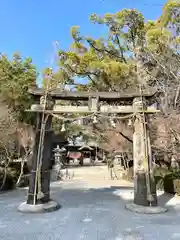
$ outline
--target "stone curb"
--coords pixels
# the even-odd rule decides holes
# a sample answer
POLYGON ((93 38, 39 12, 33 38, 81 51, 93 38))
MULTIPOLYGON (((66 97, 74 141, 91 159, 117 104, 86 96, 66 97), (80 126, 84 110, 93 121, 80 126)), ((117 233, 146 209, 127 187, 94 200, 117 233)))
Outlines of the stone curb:
POLYGON ((144 206, 137 205, 133 203, 127 203, 125 206, 125 208, 133 212, 143 214, 158 214, 167 212, 168 209, 166 208, 161 207, 157 206, 154 207, 144 206))
POLYGON ((25 202, 21 203, 18 207, 18 211, 24 213, 42 213, 55 211, 61 208, 60 204, 59 204, 56 202, 51 200, 47 203, 43 204, 33 205, 28 204, 25 202))

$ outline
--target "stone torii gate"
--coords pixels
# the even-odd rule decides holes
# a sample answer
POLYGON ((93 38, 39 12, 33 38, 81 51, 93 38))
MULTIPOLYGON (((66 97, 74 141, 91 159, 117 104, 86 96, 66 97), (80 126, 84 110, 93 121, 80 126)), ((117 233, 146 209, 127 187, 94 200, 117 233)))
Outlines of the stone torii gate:
POLYGON ((58 88, 49 92, 45 103, 44 98, 44 90, 39 88, 35 89, 29 89, 29 93, 31 93, 38 102, 37 104, 31 106, 30 112, 36 112, 37 116, 36 135, 35 140, 34 153, 32 161, 32 166, 27 201, 19 206, 18 210, 24 212, 40 212, 58 210, 61 206, 50 198, 50 170, 51 142, 52 128, 51 130, 52 114, 73 113, 92 113, 96 114, 100 113, 113 114, 134 114, 133 152, 134 170, 134 203, 125 207, 131 210, 144 207, 154 206, 154 207, 158 205, 157 200, 155 184, 151 172, 152 168, 151 151, 151 147, 149 137, 149 131, 147 125, 148 119, 146 115, 158 112, 160 111, 155 108, 146 106, 146 100, 153 97, 156 93, 156 89, 150 89, 142 92, 143 94, 138 91, 136 92, 78 92, 62 91, 58 88), (58 105, 54 102, 57 100, 74 101, 88 101, 88 106, 66 106, 58 105), (43 147, 41 150, 42 156, 42 160, 39 171, 40 175, 38 178, 37 173, 39 149, 39 145, 41 144, 40 133, 41 128, 44 123, 44 136, 43 147), (119 101, 127 102, 130 101, 132 105, 120 105, 116 106, 112 103, 119 101), (45 115, 46 121, 42 123, 41 119, 43 114, 45 115), (108 103, 103 105, 98 103, 102 101, 108 103), (40 193, 39 193, 37 185, 40 185, 40 193), (39 178, 39 184, 36 183, 39 178))

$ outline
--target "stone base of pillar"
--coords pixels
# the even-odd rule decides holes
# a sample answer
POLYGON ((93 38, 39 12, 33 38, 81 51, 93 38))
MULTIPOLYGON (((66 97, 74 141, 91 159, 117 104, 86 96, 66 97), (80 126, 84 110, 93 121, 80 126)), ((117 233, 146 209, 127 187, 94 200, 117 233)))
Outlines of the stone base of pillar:
POLYGON ((39 213, 50 212, 55 211, 61 208, 61 205, 56 202, 52 200, 48 202, 43 204, 39 204, 35 205, 27 204, 27 202, 25 202, 21 203, 18 207, 18 211, 20 212, 27 213, 39 213))
POLYGON ((158 206, 151 206, 153 207, 147 206, 141 206, 134 203, 128 203, 125 205, 126 209, 127 209, 133 212, 141 214, 158 214, 167 212, 167 208, 162 207, 158 206))
POLYGON ((151 202, 151 206, 155 207, 155 206, 159 205, 158 204, 157 200, 156 187, 155 183, 151 177, 150 179, 150 192, 148 195, 146 179, 146 175, 142 170, 141 172, 139 171, 136 175, 134 181, 134 185, 135 189, 134 194, 134 204, 146 207, 150 206, 150 204, 151 202))

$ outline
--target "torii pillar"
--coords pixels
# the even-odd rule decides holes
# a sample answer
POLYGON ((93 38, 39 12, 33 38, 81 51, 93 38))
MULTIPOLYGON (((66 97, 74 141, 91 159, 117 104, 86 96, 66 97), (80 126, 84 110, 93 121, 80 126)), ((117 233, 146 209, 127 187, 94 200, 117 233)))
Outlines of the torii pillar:
MULTIPOLYGON (((29 182, 29 188, 28 192, 27 201, 19 205, 18 210, 21 212, 29 212, 34 213, 47 212, 54 211, 60 208, 60 206, 57 202, 53 201, 50 197, 50 168, 51 154, 52 126, 51 128, 52 120, 52 116, 44 114, 44 120, 42 123, 42 113, 37 112, 36 130, 35 141, 32 160, 31 171, 29 182), (42 150, 39 149, 40 141, 40 135, 42 124, 44 129, 44 135, 41 146, 42 150), (38 157, 39 151, 42 151, 42 165, 40 165, 38 161, 38 157), (39 172, 38 170, 39 167, 39 172)), ((51 98, 46 98, 46 105, 45 109, 50 109, 54 107, 54 103, 51 98)), ((44 103, 44 99, 43 95, 40 99, 40 104, 42 107, 44 103)))
POLYGON ((133 107, 136 113, 134 122, 133 145, 133 153, 134 175, 134 198, 133 203, 126 204, 126 208, 132 211, 139 213, 148 214, 152 214, 163 213, 167 211, 167 209, 158 206, 155 181, 154 180, 152 170, 152 162, 151 147, 149 134, 147 114, 142 112, 146 112, 147 108, 145 100, 141 98, 135 98, 133 102, 133 107))

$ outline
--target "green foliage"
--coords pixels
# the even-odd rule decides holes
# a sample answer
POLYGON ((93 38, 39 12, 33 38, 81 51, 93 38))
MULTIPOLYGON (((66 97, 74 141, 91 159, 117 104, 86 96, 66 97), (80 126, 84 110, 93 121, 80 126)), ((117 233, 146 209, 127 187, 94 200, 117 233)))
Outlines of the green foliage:
MULTIPOLYGON (((137 75, 136 62, 137 54, 135 50, 140 47, 145 52, 147 52, 147 60, 143 59, 146 63, 150 58, 148 51, 154 53, 161 54, 166 57, 168 54, 178 48, 179 40, 178 34, 174 37, 174 32, 170 29, 175 28, 178 33, 179 22, 179 1, 169 1, 164 7, 162 16, 158 20, 145 22, 143 15, 135 9, 124 9, 114 14, 108 13, 101 17, 96 14, 92 14, 90 17, 91 23, 107 26, 107 37, 105 38, 94 39, 91 37, 81 35, 80 28, 78 25, 71 28, 71 34, 73 42, 68 51, 59 51, 60 60, 59 63, 60 71, 65 73, 65 79, 73 79, 79 77, 88 80, 88 86, 84 87, 78 87, 78 90, 97 90, 101 91, 105 90, 110 91, 116 91, 133 88, 137 85, 137 75)), ((162 69, 160 69, 158 74, 162 74, 162 69)), ((148 63, 148 68, 152 65, 148 63)), ((147 70, 151 72, 152 68, 147 70)), ((155 61, 152 58, 151 62, 155 61)), ((153 68, 157 70, 156 66, 153 68)))
POLYGON ((174 194, 175 193, 178 195, 180 195, 180 170, 178 169, 170 169, 158 167, 156 168, 155 168, 153 173, 154 175, 155 180, 157 189, 162 190, 163 190, 168 193, 174 194))
POLYGON ((178 0, 169 0, 165 5, 163 9, 163 13, 160 19, 159 24, 163 27, 167 27, 175 29, 177 35, 178 34, 180 33, 180 23, 179 25, 180 19, 180 1, 178 0))
POLYGON ((90 16, 91 23, 102 24, 108 28, 108 35, 106 39, 101 38, 97 39, 81 35, 79 26, 75 26, 71 28, 71 35, 73 39, 73 43, 70 47, 70 51, 59 51, 60 60, 59 64, 60 70, 66 72, 66 78, 73 79, 71 78, 78 77, 88 79, 88 85, 90 89, 107 90, 123 90, 136 85, 136 72, 135 63, 132 59, 129 53, 135 47, 139 44, 143 44, 145 34, 144 33, 144 19, 141 13, 135 10, 125 9, 114 14, 105 14, 104 17, 100 17, 95 14, 90 16))
POLYGON ((170 175, 171 173, 169 169, 161 167, 157 167, 153 169, 153 174, 156 178, 156 176, 163 178, 167 175, 170 175))
POLYGON ((148 41, 147 42, 149 48, 156 50, 157 48, 157 47, 161 49, 161 51, 163 51, 163 47, 164 47, 168 44, 169 38, 170 40, 171 35, 170 31, 169 31, 166 29, 158 27, 154 26, 156 27, 150 29, 149 31, 148 29, 146 36, 148 41))
POLYGON ((150 49, 153 48, 153 50, 164 53, 164 51, 167 51, 167 48, 176 49, 178 42, 179 35, 180 31, 180 23, 179 25, 180 19, 180 4, 179 0, 169 0, 166 5, 165 3, 161 17, 156 21, 149 21, 146 25, 146 31, 147 29, 146 35, 147 41, 149 45, 150 49))
POLYGON ((16 53, 10 61, 5 55, 1 55, 0 60, 0 91, 2 98, 8 106, 13 112, 18 120, 23 121, 29 121, 30 116, 23 111, 30 106, 32 102, 32 99, 30 95, 29 95, 27 91, 29 87, 36 85, 36 79, 37 75, 35 67, 32 63, 32 62, 31 58, 29 58, 23 59, 20 55, 16 53))
POLYGON ((47 68, 43 69, 42 73, 43 75, 43 88, 51 89, 55 89, 57 87, 63 88, 66 84, 73 84, 74 82, 64 70, 60 67, 58 71, 53 73, 51 68, 47 68))
POLYGON ((180 169, 172 169, 171 172, 171 177, 174 179, 180 179, 180 169))
POLYGON ((70 124, 66 124, 67 129, 66 134, 67 138, 68 138, 75 144, 76 144, 76 140, 78 136, 79 137, 83 135, 83 126, 76 124, 68 123, 70 124))

